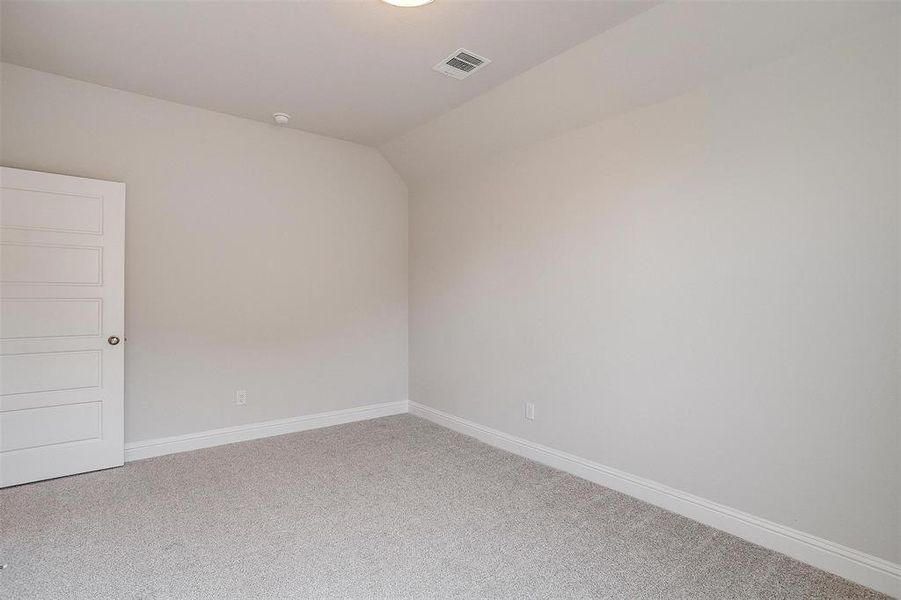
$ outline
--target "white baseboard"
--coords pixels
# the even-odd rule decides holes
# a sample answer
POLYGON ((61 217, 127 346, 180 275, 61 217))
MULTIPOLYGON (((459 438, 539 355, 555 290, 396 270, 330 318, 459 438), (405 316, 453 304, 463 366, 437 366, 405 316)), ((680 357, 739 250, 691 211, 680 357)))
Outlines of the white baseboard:
POLYGON ((291 433, 408 412, 408 402, 403 401, 375 404, 347 409, 218 429, 176 436, 148 440, 125 444, 125 460, 130 461, 255 439, 291 433))
POLYGON ((749 514, 664 485, 505 433, 411 401, 409 405, 409 412, 448 428, 476 438, 491 445, 536 461, 621 492, 742 538, 889 595, 901 597, 901 565, 897 564, 749 514))

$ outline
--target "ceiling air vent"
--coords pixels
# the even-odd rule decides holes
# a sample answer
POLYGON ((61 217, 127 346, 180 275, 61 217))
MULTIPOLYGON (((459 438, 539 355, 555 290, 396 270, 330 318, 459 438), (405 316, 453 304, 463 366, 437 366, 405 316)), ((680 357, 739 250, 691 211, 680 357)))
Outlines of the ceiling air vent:
POLYGON ((480 56, 466 49, 461 48, 451 54, 444 60, 433 67, 433 69, 444 74, 457 79, 464 79, 491 62, 489 59, 480 56))

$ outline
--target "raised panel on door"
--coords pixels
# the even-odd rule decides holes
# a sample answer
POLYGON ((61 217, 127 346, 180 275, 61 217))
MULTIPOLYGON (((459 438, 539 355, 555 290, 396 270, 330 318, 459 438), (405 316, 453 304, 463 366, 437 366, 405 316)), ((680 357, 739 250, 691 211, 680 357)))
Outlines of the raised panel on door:
POLYGON ((101 234, 103 229, 103 196, 90 196, 30 189, 21 189, 10 187, 4 187, 3 196, 0 200, 0 209, 4 227, 31 230, 44 230, 77 233, 101 234))
POLYGON ((0 451, 4 452, 56 445, 74 442, 100 439, 102 433, 101 412, 102 408, 99 402, 54 406, 5 412, 0 413, 0 429, 5 432, 0 442, 0 451))
POLYGON ((77 285, 102 285, 102 248, 89 246, 63 246, 33 243, 5 243, 0 243, 0 283, 6 284, 77 285))
POLYGON ((41 352, 0 355, 0 396, 5 396, 43 392, 57 392, 80 389, 101 387, 101 350, 85 350, 74 352, 41 352))
POLYGON ((124 211, 125 193, 124 184, 13 169, 1 168, 0 173, 0 485, 6 486, 123 464, 124 346, 108 344, 110 335, 124 341, 124 211))
POLYGON ((0 340, 18 340, 63 337, 99 337, 102 332, 102 298, 9 298, 0 300, 0 340))

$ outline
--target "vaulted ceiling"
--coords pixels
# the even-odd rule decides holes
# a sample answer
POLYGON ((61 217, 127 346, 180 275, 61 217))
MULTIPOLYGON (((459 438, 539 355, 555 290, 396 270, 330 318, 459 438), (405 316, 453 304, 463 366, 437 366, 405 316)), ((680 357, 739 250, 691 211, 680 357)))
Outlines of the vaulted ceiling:
POLYGON ((705 84, 765 64, 875 23, 896 23, 901 7, 898 2, 836 1, 832 2, 767 2, 738 0, 731 2, 665 2, 517 76, 380 146, 381 150, 409 184, 470 169, 512 149, 685 93, 705 84))
POLYGON ((516 75, 652 7, 653 3, 630 1, 481 1, 437 0, 421 8, 395 8, 377 0, 290 2, 236 1, 56 1, 42 2, 3 0, 1 57, 4 61, 97 84, 267 122, 275 111, 292 114, 290 127, 377 146, 481 94, 516 75), (431 67, 462 46, 492 59, 491 64, 461 82, 432 71, 431 67))

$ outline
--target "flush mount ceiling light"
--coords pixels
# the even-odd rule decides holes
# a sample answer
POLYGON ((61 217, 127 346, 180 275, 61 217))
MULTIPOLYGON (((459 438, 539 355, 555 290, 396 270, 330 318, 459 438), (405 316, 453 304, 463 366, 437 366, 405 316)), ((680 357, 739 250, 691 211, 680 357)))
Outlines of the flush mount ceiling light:
POLYGON ((424 5, 429 3, 434 0, 382 0, 385 2, 394 6, 403 7, 416 7, 424 5))

